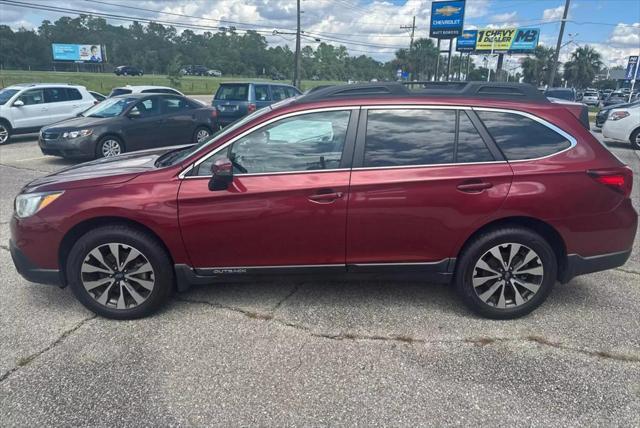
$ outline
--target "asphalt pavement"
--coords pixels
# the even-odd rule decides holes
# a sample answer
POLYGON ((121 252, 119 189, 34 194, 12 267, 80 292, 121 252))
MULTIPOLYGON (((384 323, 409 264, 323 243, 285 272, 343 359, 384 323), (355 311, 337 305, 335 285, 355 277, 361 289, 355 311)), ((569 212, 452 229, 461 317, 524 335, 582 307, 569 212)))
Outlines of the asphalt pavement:
MULTIPOLYGON (((508 321, 484 320, 466 311, 450 287, 413 282, 330 282, 312 278, 301 283, 284 281, 198 287, 174 297, 168 306, 152 318, 134 321, 113 321, 96 317, 74 300, 71 290, 29 283, 16 274, 8 250, 8 224, 14 196, 27 181, 74 163, 41 154, 32 135, 18 138, 0 149, 0 426, 124 426, 369 425, 614 426, 639 426, 640 418, 640 236, 630 261, 622 268, 577 278, 566 285, 557 285, 546 303, 526 318, 508 321)), ((640 155, 625 144, 609 144, 610 149, 635 170, 634 205, 640 208, 640 155)))

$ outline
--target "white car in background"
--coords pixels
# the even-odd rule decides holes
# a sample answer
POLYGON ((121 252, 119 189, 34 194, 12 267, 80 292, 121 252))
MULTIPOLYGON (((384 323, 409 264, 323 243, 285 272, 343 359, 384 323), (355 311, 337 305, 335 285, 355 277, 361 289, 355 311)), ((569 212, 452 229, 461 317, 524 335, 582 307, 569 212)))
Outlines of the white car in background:
POLYGON ((619 141, 630 142, 634 149, 640 150, 640 105, 636 105, 620 108, 612 109, 609 113, 608 118, 604 124, 602 130, 603 138, 619 141))
POLYGON ((39 131, 42 127, 53 123, 72 118, 96 104, 96 100, 87 90, 84 86, 65 84, 43 83, 30 83, 13 85, 0 90, 0 144, 5 144, 12 135, 19 134, 34 133, 39 131))
POLYGON ((600 103, 599 95, 597 91, 592 91, 588 90, 583 93, 583 96, 581 100, 582 103, 592 106, 598 106, 600 103))
POLYGON ((184 96, 184 94, 174 88, 163 86, 139 85, 125 85, 127 86, 113 88, 108 97, 113 97, 113 96, 134 94, 145 93, 159 93, 175 95, 184 96))

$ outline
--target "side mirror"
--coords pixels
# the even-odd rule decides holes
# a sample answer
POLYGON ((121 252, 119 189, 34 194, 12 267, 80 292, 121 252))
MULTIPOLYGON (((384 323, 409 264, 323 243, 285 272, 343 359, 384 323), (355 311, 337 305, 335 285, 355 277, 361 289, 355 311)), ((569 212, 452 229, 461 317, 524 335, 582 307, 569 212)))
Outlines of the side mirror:
POLYGON ((15 107, 21 107, 25 105, 23 101, 19 99, 17 100, 13 103, 14 108, 15 107))
POLYGON ((233 181, 233 165, 231 161, 227 158, 222 158, 217 160, 213 163, 211 168, 212 176, 209 182, 208 186, 210 191, 226 190, 233 181))

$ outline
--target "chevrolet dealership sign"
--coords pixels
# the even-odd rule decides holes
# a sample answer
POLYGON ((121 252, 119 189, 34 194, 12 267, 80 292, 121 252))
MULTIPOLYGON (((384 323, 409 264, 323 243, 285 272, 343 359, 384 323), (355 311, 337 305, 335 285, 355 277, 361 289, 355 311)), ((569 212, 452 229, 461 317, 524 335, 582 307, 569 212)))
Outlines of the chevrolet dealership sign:
POLYGON ((459 36, 462 32, 464 16, 465 1, 434 1, 432 4, 430 30, 430 37, 441 39, 451 39, 459 36))
POLYGON ((538 43, 540 31, 538 28, 510 28, 494 29, 485 28, 477 30, 466 30, 462 33, 462 37, 467 36, 465 40, 457 39, 457 51, 469 51, 477 53, 487 53, 491 51, 501 53, 524 53, 529 52, 535 49, 538 43), (474 47, 470 46, 475 42, 474 47))

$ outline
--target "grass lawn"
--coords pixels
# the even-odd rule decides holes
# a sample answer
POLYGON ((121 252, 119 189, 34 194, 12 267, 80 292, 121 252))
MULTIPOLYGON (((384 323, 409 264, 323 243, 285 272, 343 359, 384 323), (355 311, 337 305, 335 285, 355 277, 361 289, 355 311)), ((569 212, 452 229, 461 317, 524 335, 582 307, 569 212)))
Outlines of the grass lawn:
MULTIPOLYGON (((0 87, 4 87, 19 83, 71 83, 85 86, 87 89, 107 94, 115 87, 129 85, 149 85, 172 86, 166 75, 122 76, 117 76, 112 73, 68 72, 1 70, 0 75, 0 87)), ((186 94, 212 94, 218 87, 220 83, 234 81, 272 81, 268 79, 233 77, 226 77, 218 78, 214 77, 184 76, 181 80, 181 84, 177 89, 186 94)), ((302 91, 319 85, 338 84, 343 82, 331 81, 302 81, 302 91)), ((272 82, 290 84, 290 81, 274 81, 272 82)))

